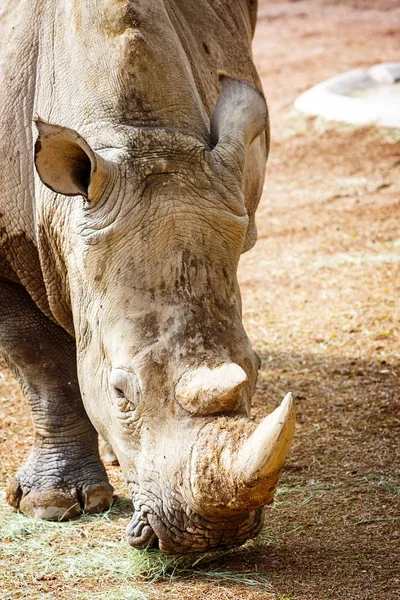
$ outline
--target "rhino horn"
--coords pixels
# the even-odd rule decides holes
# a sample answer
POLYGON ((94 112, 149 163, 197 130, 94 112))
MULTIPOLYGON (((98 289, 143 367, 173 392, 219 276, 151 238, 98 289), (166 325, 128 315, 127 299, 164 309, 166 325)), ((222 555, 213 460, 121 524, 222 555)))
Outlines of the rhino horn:
POLYGON ((247 376, 245 372, 238 364, 229 362, 212 369, 206 366, 186 371, 177 384, 175 392, 175 396, 179 404, 190 413, 198 415, 215 414, 225 411, 233 410, 237 408, 240 402, 240 396, 239 392, 247 380, 247 376))
POLYGON ((295 408, 292 396, 289 392, 278 408, 264 419, 256 428, 247 420, 222 417, 204 427, 193 449, 190 464, 190 485, 187 492, 188 501, 200 513, 207 515, 221 514, 225 516, 248 513, 272 502, 280 471, 293 439, 295 424, 295 408))
POLYGON ((254 483, 259 480, 264 480, 279 474, 281 468, 291 445, 294 434, 295 424, 295 408, 292 394, 288 392, 280 406, 276 409, 263 420, 252 434, 244 443, 237 454, 236 471, 239 478, 242 482, 254 483))

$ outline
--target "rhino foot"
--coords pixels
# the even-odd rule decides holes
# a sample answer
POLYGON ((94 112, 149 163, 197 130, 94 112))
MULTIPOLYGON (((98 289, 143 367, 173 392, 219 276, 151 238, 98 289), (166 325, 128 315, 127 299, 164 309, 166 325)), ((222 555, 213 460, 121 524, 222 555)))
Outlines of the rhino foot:
POLYGON ((59 521, 77 518, 82 512, 91 513, 95 513, 102 512, 110 508, 112 501, 113 487, 109 484, 104 482, 96 485, 89 486, 83 490, 76 489, 72 489, 68 492, 56 489, 42 490, 44 491, 33 490, 24 495, 20 484, 17 478, 14 478, 7 490, 7 501, 13 509, 35 518, 53 521, 59 521))
POLYGON ((103 460, 106 464, 115 465, 119 465, 118 459, 111 445, 102 438, 100 436, 99 441, 99 449, 103 460))
MULTIPOLYGON (((111 507, 113 499, 113 488, 109 483, 103 465, 87 465, 75 471, 57 475, 44 467, 48 461, 44 461, 41 455, 35 457, 31 455, 25 465, 8 486, 6 497, 7 501, 14 510, 35 518, 53 521, 59 521, 77 518, 84 512, 90 514, 103 512, 111 507)), ((36 454, 34 450, 32 454, 36 454)))

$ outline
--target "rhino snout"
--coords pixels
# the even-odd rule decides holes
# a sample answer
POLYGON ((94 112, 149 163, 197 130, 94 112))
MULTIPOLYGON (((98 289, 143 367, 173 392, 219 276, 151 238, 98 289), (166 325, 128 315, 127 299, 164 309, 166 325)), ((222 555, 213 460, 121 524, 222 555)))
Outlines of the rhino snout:
POLYGON ((157 507, 157 512, 136 511, 126 530, 128 543, 135 548, 140 549, 158 548, 166 554, 179 554, 195 552, 202 552, 219 548, 226 548, 242 544, 259 533, 264 523, 264 512, 263 508, 252 511, 248 514, 215 521, 205 519, 184 503, 179 506, 172 504, 157 507))

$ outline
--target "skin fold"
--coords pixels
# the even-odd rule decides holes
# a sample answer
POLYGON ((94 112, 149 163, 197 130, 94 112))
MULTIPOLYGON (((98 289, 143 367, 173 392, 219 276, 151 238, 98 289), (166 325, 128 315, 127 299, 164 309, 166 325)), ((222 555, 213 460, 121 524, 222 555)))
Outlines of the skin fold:
POLYGON ((251 55, 251 41, 255 23, 256 2, 249 0, 134 0, 5 0, 0 8, 2 107, 0 214, 0 347, 31 405, 36 437, 31 454, 9 487, 7 499, 15 509, 44 519, 62 519, 109 508, 113 493, 99 456, 96 435, 100 434, 121 465, 133 498, 134 514, 126 535, 134 547, 158 546, 166 552, 189 552, 239 544, 258 533, 263 523, 263 506, 271 501, 283 459, 267 473, 251 465, 252 452, 236 453, 256 430, 248 417, 259 364, 242 325, 240 293, 236 275, 240 255, 256 242, 254 215, 262 190, 268 146, 268 120, 266 106, 251 55))

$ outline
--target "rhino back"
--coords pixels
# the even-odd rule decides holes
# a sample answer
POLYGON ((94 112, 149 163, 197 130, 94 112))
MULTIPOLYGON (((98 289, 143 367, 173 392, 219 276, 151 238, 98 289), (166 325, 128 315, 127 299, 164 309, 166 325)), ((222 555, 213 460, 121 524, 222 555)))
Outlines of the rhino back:
POLYGON ((32 159, 33 139, 31 126, 37 73, 36 69, 38 54, 38 35, 43 7, 43 0, 3 0, 0 9, 0 37, 1 41, 0 62, 0 104, 2 111, 0 148, 0 277, 22 283, 45 312, 49 313, 36 243, 35 226, 34 168, 32 159))
POLYGON ((197 2, 188 2, 184 0, 173 0, 168 3, 170 16, 189 61, 192 72, 195 80, 197 88, 209 117, 215 105, 216 98, 220 90, 218 83, 218 73, 226 73, 232 77, 249 81, 261 90, 260 80, 252 60, 251 44, 255 23, 255 15, 257 4, 255 0, 201 0, 197 2))

